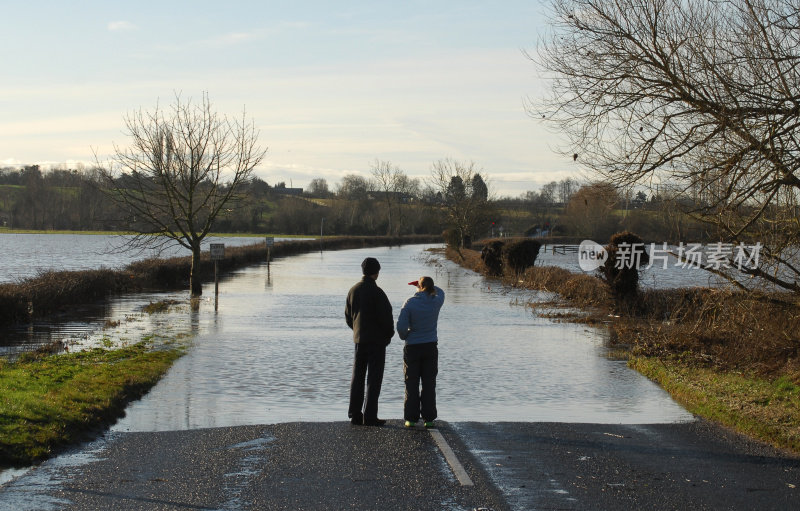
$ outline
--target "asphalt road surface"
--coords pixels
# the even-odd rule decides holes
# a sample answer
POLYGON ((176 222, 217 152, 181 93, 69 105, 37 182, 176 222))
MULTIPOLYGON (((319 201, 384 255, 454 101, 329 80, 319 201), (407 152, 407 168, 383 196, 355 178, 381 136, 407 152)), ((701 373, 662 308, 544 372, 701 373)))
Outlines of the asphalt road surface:
POLYGON ((107 433, 103 438, 51 460, 0 487, 0 510, 331 510, 348 509, 379 510, 690 509, 797 509, 800 505, 800 461, 703 421, 665 425, 611 425, 544 423, 440 423, 443 445, 428 429, 404 429, 399 421, 391 421, 383 428, 357 427, 345 422, 321 423, 294 423, 149 433, 107 433))

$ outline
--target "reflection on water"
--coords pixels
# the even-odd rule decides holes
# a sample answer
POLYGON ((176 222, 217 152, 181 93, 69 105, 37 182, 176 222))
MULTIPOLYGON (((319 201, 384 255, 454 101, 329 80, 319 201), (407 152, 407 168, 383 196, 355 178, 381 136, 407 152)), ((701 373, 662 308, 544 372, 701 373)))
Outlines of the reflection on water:
MULTIPOLYGON (((395 319, 402 303, 414 290, 406 283, 428 273, 448 293, 440 318, 440 368, 438 392, 440 419, 451 421, 551 421, 629 423, 646 423, 691 420, 691 416, 676 404, 661 389, 620 362, 606 359, 605 331, 533 317, 528 307, 517 306, 533 296, 531 292, 507 291, 445 260, 429 265, 420 245, 305 254, 238 271, 221 282, 217 313, 208 298, 198 311, 172 312, 190 324, 197 334, 191 350, 145 398, 129 407, 127 416, 113 428, 122 431, 153 431, 292 421, 345 420, 353 349, 352 336, 343 319, 344 303, 348 288, 360 278, 360 261, 367 256, 378 257, 383 268, 378 282, 393 303, 395 319)), ((403 394, 402 343, 396 336, 388 348, 380 415, 387 418, 401 418, 403 394)), ((213 283, 204 290, 207 297, 213 294, 213 283)))

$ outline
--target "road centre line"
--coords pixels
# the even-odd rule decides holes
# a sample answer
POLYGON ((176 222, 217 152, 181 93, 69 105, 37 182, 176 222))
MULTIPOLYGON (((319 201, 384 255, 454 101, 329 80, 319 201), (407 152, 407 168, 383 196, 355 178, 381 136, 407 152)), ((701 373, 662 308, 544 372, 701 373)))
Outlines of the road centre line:
POLYGON ((474 484, 466 472, 464 468, 453 451, 440 432, 435 429, 429 429, 430 433, 452 470, 457 479, 462 486, 474 486, 474 484))

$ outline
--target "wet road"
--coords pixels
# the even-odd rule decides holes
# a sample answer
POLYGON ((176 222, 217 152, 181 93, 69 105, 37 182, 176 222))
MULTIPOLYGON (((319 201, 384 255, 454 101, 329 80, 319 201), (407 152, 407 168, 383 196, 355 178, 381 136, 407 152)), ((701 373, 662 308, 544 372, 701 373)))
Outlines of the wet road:
POLYGON ((797 509, 800 499, 800 460, 701 420, 689 423, 637 425, 539 423, 458 423, 453 427, 504 495, 510 509, 521 510, 545 509, 598 510, 636 509, 661 510, 713 509, 748 510, 780 510, 797 509))
POLYGON ((346 422, 297 423, 141 433, 111 433, 81 450, 44 464, 0 490, 0 510, 330 510, 349 509, 370 510, 699 509, 796 509, 800 462, 701 421, 667 425, 627 425, 539 423, 443 423, 439 428, 471 484, 461 484, 428 430, 407 430, 396 419, 382 428, 355 427, 346 422))

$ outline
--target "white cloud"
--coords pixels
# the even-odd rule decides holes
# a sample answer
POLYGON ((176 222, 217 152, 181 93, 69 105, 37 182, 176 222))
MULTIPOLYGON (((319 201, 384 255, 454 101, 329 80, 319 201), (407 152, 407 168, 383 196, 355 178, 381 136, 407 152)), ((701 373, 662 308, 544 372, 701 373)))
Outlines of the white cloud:
POLYGON ((113 32, 119 32, 132 31, 137 29, 137 26, 127 21, 113 21, 108 23, 107 27, 108 31, 113 32))

